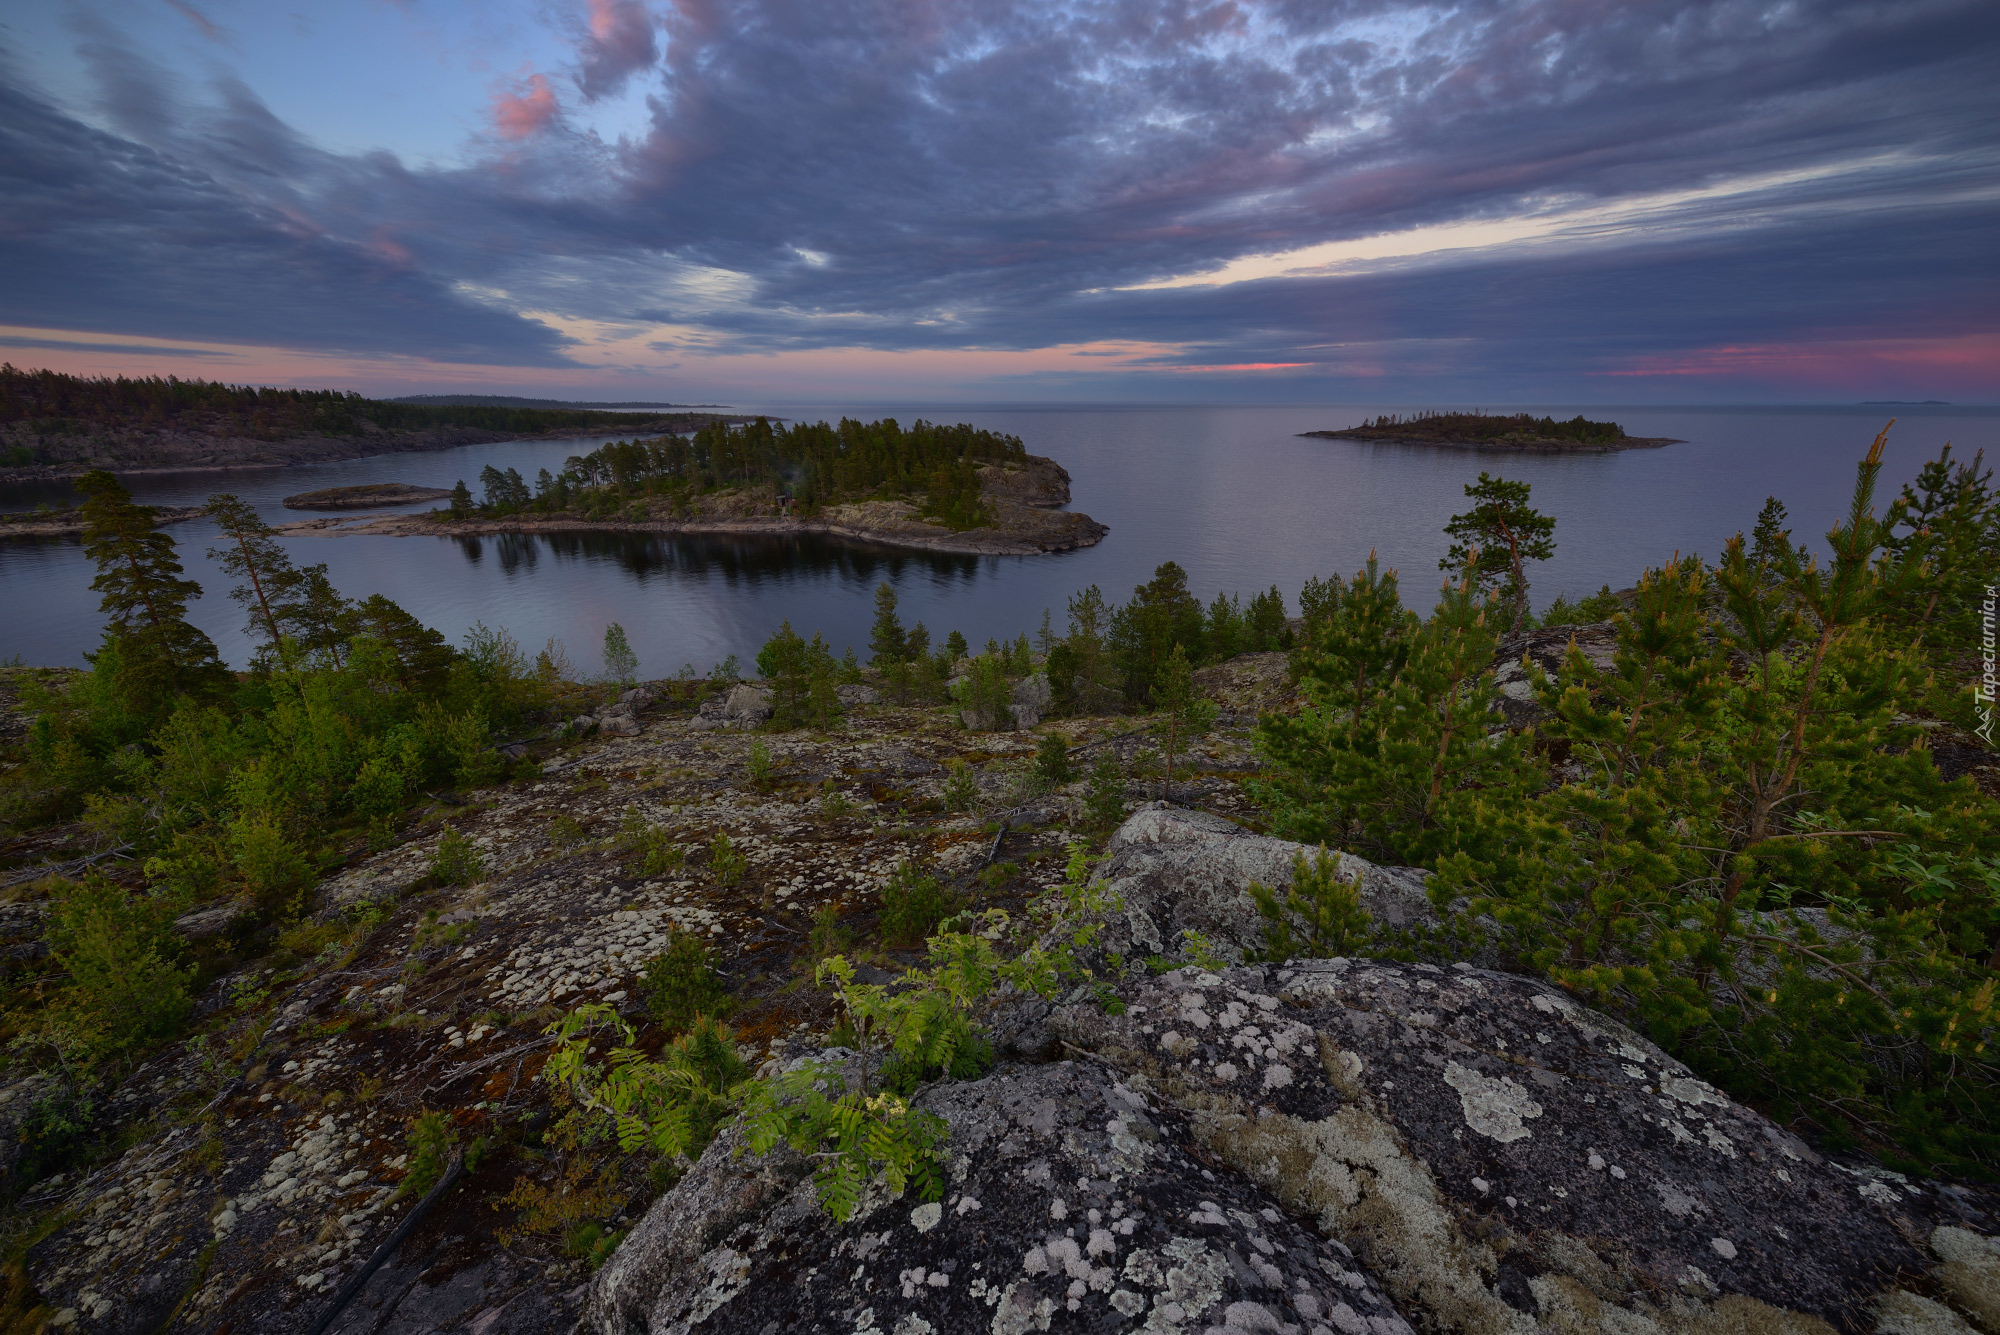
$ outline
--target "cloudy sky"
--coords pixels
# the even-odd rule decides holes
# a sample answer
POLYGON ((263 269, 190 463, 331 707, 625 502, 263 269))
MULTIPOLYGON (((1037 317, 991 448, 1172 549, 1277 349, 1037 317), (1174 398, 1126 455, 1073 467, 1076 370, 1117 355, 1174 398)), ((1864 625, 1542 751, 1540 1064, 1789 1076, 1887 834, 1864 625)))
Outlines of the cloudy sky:
POLYGON ((1707 402, 2000 399, 2000 11, 1994 0, 1224 0, 10 0, 0 23, 0 355, 20 365, 354 387, 713 399, 1352 400, 1707 402))

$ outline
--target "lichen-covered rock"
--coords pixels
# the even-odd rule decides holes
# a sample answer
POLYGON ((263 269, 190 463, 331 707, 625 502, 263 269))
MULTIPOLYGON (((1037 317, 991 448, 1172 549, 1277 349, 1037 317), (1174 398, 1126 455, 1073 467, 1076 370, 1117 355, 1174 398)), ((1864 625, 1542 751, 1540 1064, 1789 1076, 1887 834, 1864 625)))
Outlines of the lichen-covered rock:
POLYGON ((1038 726, 1050 708, 1053 696, 1049 682, 1045 674, 1037 672, 1026 677, 1016 684, 1011 694, 1011 708, 1014 726, 1023 729, 1031 729, 1038 726))
MULTIPOLYGON (((1719 1092, 1633 1032, 1537 981, 1469 968, 1338 960, 1233 968, 1219 974, 1187 967, 1128 991, 1129 1010, 1117 1017, 1083 1005, 1058 1012, 1050 1026, 1067 1044, 1154 1080, 1163 1098, 1190 1109, 1199 1141, 1330 1234, 1354 1243, 1405 1310, 1435 1329, 1471 1332, 1716 1328, 1761 1313, 1750 1329, 1872 1328, 1871 1304, 1905 1284, 1923 1284, 1933 1261, 1920 1246, 1937 1222, 1991 1224, 1951 1194, 1878 1171, 1847 1169, 1719 1092)), ((1962 1290, 1977 1292, 1993 1256, 1974 1233, 1956 1242, 1962 1290)))
MULTIPOLYGON (((1252 881, 1276 888, 1290 886, 1296 855, 1319 856, 1319 850, 1298 843, 1257 835, 1217 815, 1152 803, 1130 816, 1113 837, 1102 875, 1121 899, 1122 911, 1107 927, 1102 946, 1130 958, 1173 953, 1185 931, 1198 931, 1226 958, 1240 959, 1264 946, 1263 923, 1246 888, 1252 881)), ((1400 929, 1429 926, 1438 921, 1424 889, 1425 873, 1413 868, 1382 868, 1349 853, 1331 853, 1343 879, 1360 878, 1362 903, 1378 927, 1400 929)))
POLYGON ((608 715, 602 718, 599 723, 600 730, 608 736, 627 737, 637 737, 644 731, 638 720, 628 713, 608 715))
POLYGON ((1238 1173, 1203 1164, 1183 1116, 1095 1062, 1064 1062, 1032 1067, 1005 1067, 978 1081, 937 1087, 918 1100, 950 1125, 945 1191, 937 1202, 877 1195, 843 1225, 820 1208, 799 1160, 786 1158, 774 1169, 733 1157, 734 1142, 719 1138, 689 1175, 655 1205, 594 1285, 586 1324, 603 1335, 678 1335, 693 1330, 724 1335, 870 1331, 883 1335, 1023 1335, 1036 1331, 1141 1331, 1217 1335, 1410 1335, 1410 1328, 1345 1247, 1302 1228, 1238 1173))
POLYGON ((773 707, 769 690, 757 686, 745 684, 737 686, 731 690, 724 708, 724 716, 734 721, 761 721, 771 716, 773 707))

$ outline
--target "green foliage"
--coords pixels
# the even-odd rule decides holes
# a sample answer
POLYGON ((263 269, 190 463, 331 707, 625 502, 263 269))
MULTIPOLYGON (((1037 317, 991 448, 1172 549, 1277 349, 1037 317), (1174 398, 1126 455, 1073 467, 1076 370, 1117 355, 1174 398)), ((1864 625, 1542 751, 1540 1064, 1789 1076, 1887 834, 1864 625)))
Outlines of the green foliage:
POLYGON ((961 631, 953 630, 948 635, 942 648, 946 668, 959 660, 969 657, 969 646, 961 631))
POLYGON ((955 694, 965 726, 977 729, 1007 729, 1012 725, 1011 694, 1005 660, 995 653, 984 653, 970 661, 968 673, 958 683, 955 694))
POLYGON ((603 649, 604 674, 607 681, 629 686, 637 679, 638 659, 630 645, 625 629, 616 621, 607 624, 604 634, 603 649))
POLYGON ((1361 901, 1359 880, 1342 880, 1338 874, 1338 858, 1321 846, 1316 858, 1294 855, 1292 881, 1282 896, 1269 887, 1254 882, 1246 887, 1264 921, 1265 959, 1278 963, 1299 956, 1324 959, 1355 954, 1368 940, 1370 918, 1361 901))
POLYGON ((1466 484, 1465 495, 1476 502, 1473 510, 1452 516, 1444 532, 1455 541, 1438 567, 1470 582, 1480 591, 1497 591, 1500 600, 1513 608, 1512 630, 1520 630, 1528 615, 1528 583, 1524 570, 1525 562, 1550 559, 1554 553, 1555 520, 1534 510, 1530 504, 1530 484, 1495 478, 1482 471, 1476 484, 1466 484))
POLYGON ((758 652, 757 661, 759 672, 769 685, 773 709, 772 726, 784 729, 808 726, 821 730, 830 729, 842 711, 836 690, 840 675, 840 666, 819 632, 808 642, 796 634, 786 620, 758 652))
POLYGON ((1094 584, 1068 599, 1069 632, 1052 652, 1046 666, 1056 712, 1094 714, 1112 710, 1121 697, 1122 685, 1110 640, 1113 616, 1098 588, 1094 584))
POLYGON ((904 662, 909 655, 908 634, 903 627, 897 612, 898 599, 895 589, 885 581, 878 585, 874 595, 875 614, 870 637, 871 663, 879 669, 904 662))
POLYGON ((477 882, 484 874, 483 858, 472 841, 453 827, 445 826, 429 863, 429 873, 439 884, 464 886, 477 882))
POLYGON ((774 761, 768 745, 761 740, 752 741, 746 759, 746 770, 753 785, 761 789, 769 786, 775 769, 774 761))
POLYGON ((1599 591, 1573 604, 1568 601, 1565 595, 1559 595, 1536 621, 1544 627, 1589 624, 1608 620, 1623 609, 1623 603, 1606 583, 1599 591))
POLYGON ((1141 710, 1153 708, 1156 685, 1177 647, 1190 662, 1201 660, 1204 617, 1201 605, 1188 590, 1186 574, 1178 564, 1169 560, 1156 568, 1154 579, 1136 588, 1131 602, 1111 613, 1108 640, 1127 704, 1141 710))
POLYGON ((748 872, 749 866, 747 857, 737 850, 726 833, 717 833, 711 841, 709 848, 709 864, 711 874, 718 885, 726 888, 737 885, 748 872))
POLYGON ((174 962, 179 946, 172 933, 173 905, 163 897, 133 896, 107 878, 91 872, 80 882, 59 883, 51 895, 48 928, 51 957, 68 979, 55 1019, 91 1063, 165 1038, 177 1031, 192 1007, 188 988, 194 970, 174 962))
POLYGON ((646 962, 639 986, 654 1019, 671 1035, 691 1029, 700 1017, 722 1018, 733 1006, 706 941, 691 932, 675 930, 665 951, 646 962))
POLYGON ((1086 824, 1090 829, 1107 832, 1125 819, 1125 775, 1116 755, 1108 748, 1100 752, 1090 771, 1084 810, 1086 824))
POLYGON ((227 678, 212 641, 186 619, 186 602, 201 595, 200 584, 184 578, 173 538, 154 526, 155 509, 133 503, 129 492, 104 470, 90 470, 72 484, 83 494, 84 550, 99 571, 90 588, 102 595, 99 609, 107 615, 106 645, 116 645, 114 689, 126 714, 145 720, 159 717, 184 698, 199 699, 220 692, 227 678))
POLYGON ((1223 661, 1243 652, 1248 642, 1247 622, 1239 598, 1218 591, 1207 610, 1202 635, 1202 644, 1210 661, 1223 661))
POLYGON ((312 868, 307 858, 269 817, 246 812, 229 825, 229 840, 232 857, 260 911, 269 919, 286 920, 297 916, 304 908, 304 895, 312 880, 312 868))
POLYGON ((1292 636, 1282 595, 1275 583, 1267 591, 1255 595, 1248 606, 1244 619, 1245 650, 1252 652, 1288 651, 1292 645, 1292 636))
POLYGON ((960 910, 961 904, 958 896, 931 874, 906 860, 900 862, 880 890, 881 913, 880 926, 884 940, 892 946, 907 947, 920 943, 944 920, 960 910))
POLYGON ((815 965, 830 956, 843 953, 851 947, 854 933, 841 922, 839 908, 833 903, 822 904, 813 915, 807 943, 807 956, 815 965))
POLYGON ((660 875, 679 870, 685 863, 685 850, 671 839, 671 833, 667 828, 651 824, 636 805, 629 805, 621 815, 620 840, 623 848, 640 856, 639 871, 641 875, 660 875))
POLYGON ((1067 740, 1062 734, 1051 732, 1042 735, 1038 742, 1035 760, 1035 770, 1052 785, 1060 786, 1071 782, 1075 776, 1069 758, 1067 740))
POLYGON ((700 1154, 719 1126, 731 1116, 747 1073, 729 1030, 706 1017, 696 1020, 688 1032, 664 1048, 656 1061, 631 1046, 635 1032, 609 1005, 594 1003, 578 1007, 546 1030, 558 1039, 543 1077, 584 1109, 610 1116, 620 1148, 629 1153, 645 1149, 670 1161, 687 1161, 700 1154), (602 1036, 617 1041, 604 1062, 591 1061, 591 1044, 602 1036))
POLYGON ((1163 786, 1166 793, 1170 793, 1175 759, 1181 745, 1189 739, 1205 734, 1213 726, 1217 711, 1213 703, 1200 693, 1193 679, 1191 666, 1182 647, 1177 644, 1160 674, 1155 693, 1156 703, 1166 729, 1166 745, 1163 786))
POLYGON ((422 1197, 442 1178, 458 1145, 458 1134, 449 1114, 444 1111, 425 1109, 409 1121, 406 1136, 408 1165, 402 1185, 402 1195, 410 1197, 422 1197))
POLYGON ((1565 442, 1584 444, 1609 444, 1627 439, 1619 423, 1588 420, 1581 415, 1565 421, 1523 413, 1510 415, 1421 411, 1410 415, 1384 414, 1353 430, 1355 434, 1421 440, 1504 443, 1565 442))
POLYGON ((977 803, 979 792, 977 781, 969 765, 964 760, 950 760, 946 766, 947 775, 942 791, 942 800, 946 810, 952 812, 968 811, 977 803))
POLYGON ((1180 952, 1188 962, 1212 972, 1218 972, 1229 967, 1234 963, 1217 948, 1207 935, 1195 929, 1187 928, 1180 933, 1180 952))
POLYGON ((1477 597, 1469 579, 1444 588, 1432 617, 1422 622, 1401 608, 1393 572, 1382 573, 1373 560, 1335 595, 1294 659, 1304 706, 1295 716, 1265 715, 1257 727, 1257 746, 1270 765, 1266 775, 1245 786, 1271 813, 1278 833, 1306 842, 1361 846, 1379 862, 1423 863, 1448 848, 1462 846, 1483 808, 1520 801, 1541 786, 1540 762, 1517 735, 1493 729, 1496 601, 1477 597))

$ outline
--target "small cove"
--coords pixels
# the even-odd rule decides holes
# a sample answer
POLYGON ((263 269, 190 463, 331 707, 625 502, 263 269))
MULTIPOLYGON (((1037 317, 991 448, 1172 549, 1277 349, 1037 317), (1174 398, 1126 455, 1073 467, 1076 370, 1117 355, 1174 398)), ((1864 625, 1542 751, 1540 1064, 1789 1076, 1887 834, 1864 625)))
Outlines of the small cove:
MULTIPOLYGON (((1787 501, 1797 535, 1815 540, 1842 511, 1857 461, 1888 417, 1897 415, 1883 480, 1886 498, 1949 438, 1963 457, 1982 447, 2000 454, 2000 409, 1939 407, 1743 408, 1581 408, 1636 435, 1679 437, 1685 444, 1611 454, 1510 456, 1493 452, 1301 438, 1299 431, 1341 427, 1413 405, 1206 407, 968 407, 852 404, 772 407, 786 418, 931 418, 1011 432, 1070 470, 1073 505, 1112 528, 1098 547, 1046 557, 952 557, 864 547, 813 538, 752 541, 603 533, 459 538, 292 538, 285 544, 299 563, 326 562, 334 582, 352 598, 382 592, 455 639, 475 623, 505 627, 531 652, 553 635, 581 670, 595 669, 604 624, 622 622, 648 676, 737 655, 746 662, 781 619, 864 653, 875 585, 885 579, 898 588, 905 620, 923 619, 936 636, 959 628, 974 642, 1035 629, 1046 607, 1060 629, 1067 595, 1093 582, 1119 601, 1162 560, 1179 560, 1201 598, 1278 584, 1292 609, 1305 577, 1353 571, 1372 551, 1402 572, 1406 601, 1427 607, 1446 542, 1440 530, 1482 468, 1533 483, 1536 506, 1557 517, 1558 556, 1533 574, 1538 601, 1631 583, 1641 569, 1682 550, 1714 557, 1730 533, 1749 528, 1768 493, 1787 501)), ((127 482, 145 503, 191 506, 224 489, 251 501, 273 524, 304 516, 279 504, 286 494, 381 481, 446 487, 490 464, 533 476, 612 437, 479 445, 292 468, 133 476, 127 482)), ((0 654, 33 664, 78 665, 101 633, 91 567, 74 537, 0 541, 0 654)), ((225 582, 203 557, 212 532, 197 520, 169 528, 206 596, 191 605, 192 617, 239 666, 250 650, 225 582)), ((68 503, 67 486, 0 486, 0 509, 68 503)), ((1570 416, 1578 405, 1536 404, 1529 410, 1570 416)))

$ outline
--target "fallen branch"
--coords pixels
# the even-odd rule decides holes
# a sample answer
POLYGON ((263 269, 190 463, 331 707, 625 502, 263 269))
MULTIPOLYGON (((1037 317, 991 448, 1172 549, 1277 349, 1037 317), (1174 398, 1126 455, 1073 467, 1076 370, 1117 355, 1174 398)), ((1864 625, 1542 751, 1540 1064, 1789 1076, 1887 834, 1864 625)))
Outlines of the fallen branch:
POLYGON ((553 1041, 554 1036, 550 1034, 458 1068, 449 1075, 425 1088, 424 1094, 426 1098, 436 1092, 443 1090, 466 1076, 488 1068, 503 1062, 510 1057, 526 1053, 553 1041))
POLYGON ((431 1207, 457 1180, 463 1169, 463 1154, 454 1154, 441 1178, 387 1239, 379 1246, 360 1270, 344 1284, 331 1305, 311 1328, 308 1335, 323 1335, 377 1270, 395 1251, 431 1207))

